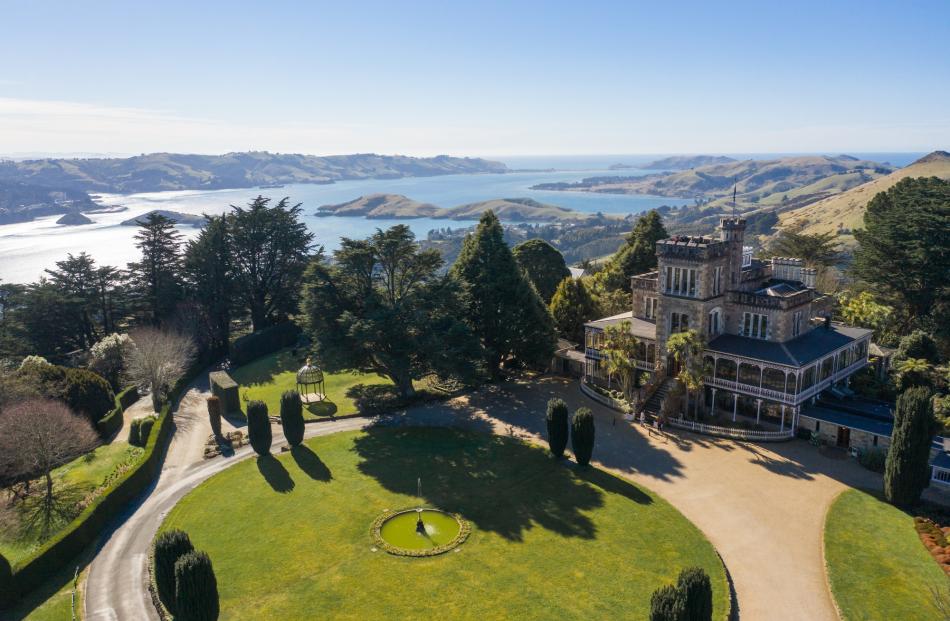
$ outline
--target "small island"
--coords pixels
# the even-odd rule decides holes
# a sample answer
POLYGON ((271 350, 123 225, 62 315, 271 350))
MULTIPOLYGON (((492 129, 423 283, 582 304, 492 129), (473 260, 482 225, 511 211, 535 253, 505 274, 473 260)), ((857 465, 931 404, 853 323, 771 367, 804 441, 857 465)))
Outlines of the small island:
POLYGON ((198 228, 203 227, 206 221, 203 216, 183 213, 169 210, 153 210, 148 212, 121 222, 122 226, 140 226, 150 215, 154 214, 163 216, 173 221, 179 225, 186 225, 198 228))
POLYGON ((90 224, 94 222, 91 219, 79 212, 69 212, 57 219, 56 224, 72 226, 90 224))

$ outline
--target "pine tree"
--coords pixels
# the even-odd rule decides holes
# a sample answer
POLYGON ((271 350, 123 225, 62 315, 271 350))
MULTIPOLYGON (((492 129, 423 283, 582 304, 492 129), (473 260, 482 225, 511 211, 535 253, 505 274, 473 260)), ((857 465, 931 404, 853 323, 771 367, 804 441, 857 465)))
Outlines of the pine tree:
POLYGON ((907 178, 871 199, 864 215, 864 229, 854 233, 859 245, 855 251, 853 267, 856 276, 869 284, 889 301, 901 302, 897 307, 905 306, 908 321, 928 316, 945 297, 950 289, 950 255, 947 251, 946 231, 950 229, 950 182, 935 177, 925 178, 907 178))
POLYGON ((132 282, 132 287, 140 307, 153 325, 157 325, 170 317, 182 296, 181 267, 181 234, 176 230, 174 221, 158 213, 150 213, 144 221, 138 221, 142 229, 135 235, 136 247, 142 252, 141 261, 128 264, 132 282))
POLYGON ((59 291, 64 301, 76 315, 85 347, 91 347, 98 339, 100 335, 93 318, 97 314, 98 298, 97 293, 98 285, 97 272, 94 260, 87 253, 83 252, 76 256, 68 254, 66 260, 56 262, 56 270, 44 270, 50 277, 52 283, 59 291))
POLYGON ((296 391, 288 390, 281 395, 280 408, 280 417, 285 437, 288 443, 293 447, 300 445, 303 440, 305 425, 302 413, 302 403, 299 395, 296 391))
POLYGON ((611 263, 617 265, 626 281, 624 287, 629 287, 629 278, 656 268, 657 264, 656 247, 657 242, 670 237, 663 224, 661 215, 655 210, 651 210, 639 218, 631 233, 627 236, 626 243, 612 258, 611 263))
POLYGON ((934 416, 930 390, 923 387, 915 387, 907 390, 898 397, 894 420, 894 427, 890 446, 886 457, 884 481, 884 493, 888 501, 898 506, 910 506, 917 503, 923 491, 929 483, 930 475, 929 461, 931 444, 937 429, 937 423, 934 416))
POLYGON ((207 554, 201 551, 191 551, 179 558, 175 566, 175 621, 217 621, 219 614, 219 598, 216 579, 210 559, 207 554))
POLYGON ((514 247, 512 251, 517 262, 532 283, 545 304, 549 304, 559 283, 566 278, 570 277, 570 272, 561 253, 550 244, 542 239, 532 239, 521 243, 514 247))
POLYGON ((568 277, 559 283, 550 303, 550 311, 557 331, 563 337, 576 343, 582 343, 584 339, 584 323, 595 318, 598 312, 597 307, 587 288, 584 279, 575 279, 568 277))
POLYGON ((567 405, 561 398, 554 398, 548 401, 546 415, 547 432, 550 451, 554 457, 560 459, 563 455, 568 441, 569 431, 569 418, 567 405))
POLYGON ((311 259, 311 244, 314 236, 300 219, 301 204, 290 206, 287 198, 281 199, 274 207, 269 207, 270 199, 258 195, 246 208, 234 207, 228 217, 233 271, 233 295, 250 314, 254 332, 286 319, 297 312, 301 291, 301 281, 305 270, 311 259))
POLYGON ((594 445, 595 435, 595 427, 592 413, 589 408, 581 407, 575 413, 572 421, 571 432, 571 441, 575 459, 579 465, 585 466, 589 464, 591 458, 594 445))
POLYGON ((489 210, 484 213, 474 233, 466 238, 458 258, 450 273, 461 285, 466 296, 467 307, 466 318, 473 331, 481 342, 485 367, 493 377, 499 377, 501 364, 511 358, 518 363, 536 366, 546 365, 553 355, 556 337, 550 315, 534 288, 525 277, 504 240, 503 228, 494 213, 489 210))
POLYGON ((701 567, 692 567, 682 570, 678 578, 677 587, 683 602, 684 614, 683 621, 711 621, 713 610, 713 596, 710 578, 706 572, 701 567))
POLYGON ((156 538, 153 551, 153 563, 154 577, 159 597, 166 607, 173 613, 175 612, 175 565, 180 558, 194 549, 189 537, 185 532, 175 529, 160 533, 156 538))
POLYGON ((231 255, 231 243, 226 216, 206 216, 206 225, 196 238, 189 241, 186 247, 183 264, 184 275, 190 297, 196 301, 205 315, 208 327, 207 343, 211 351, 222 352, 227 350, 230 338, 231 310, 234 304, 233 269, 231 255))
POLYGON ((247 417, 249 441, 253 449, 259 456, 269 455, 272 441, 272 431, 266 403, 258 400, 251 400, 247 406, 247 417))

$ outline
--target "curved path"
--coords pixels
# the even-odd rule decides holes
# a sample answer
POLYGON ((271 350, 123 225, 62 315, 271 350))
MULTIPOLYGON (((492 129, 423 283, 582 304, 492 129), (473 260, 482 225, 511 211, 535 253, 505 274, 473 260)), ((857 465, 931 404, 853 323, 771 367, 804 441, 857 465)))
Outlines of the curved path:
MULTIPOLYGON (((512 435, 531 441, 542 441, 546 400, 556 395, 566 400, 572 410, 583 405, 593 409, 597 421, 596 464, 634 480, 659 493, 702 530, 721 554, 734 582, 742 620, 834 620, 838 618, 825 579, 821 540, 825 514, 835 495, 848 486, 879 487, 881 478, 857 466, 852 459, 834 460, 822 456, 809 444, 799 441, 763 446, 686 434, 654 436, 620 420, 618 416, 580 394, 577 384, 556 377, 491 386, 451 401, 417 407, 389 420, 390 424, 453 425, 472 430, 512 435)), ((87 621, 157 619, 146 588, 146 561, 149 544, 169 509, 201 481, 252 454, 246 446, 231 457, 203 461, 200 451, 210 432, 204 410, 204 392, 198 386, 188 392, 175 413, 176 432, 159 479, 144 501, 134 507, 102 546, 92 564, 86 584, 85 608, 87 621)), ((363 428, 374 421, 369 418, 355 418, 307 425, 307 437, 363 428)), ((275 447, 284 440, 275 428, 275 447)))

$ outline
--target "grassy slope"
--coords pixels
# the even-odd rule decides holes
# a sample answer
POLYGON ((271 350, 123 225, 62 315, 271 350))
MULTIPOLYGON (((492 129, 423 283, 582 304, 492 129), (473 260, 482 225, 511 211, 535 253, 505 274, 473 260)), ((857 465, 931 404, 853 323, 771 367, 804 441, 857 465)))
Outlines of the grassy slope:
POLYGON ((946 576, 927 552, 916 533, 911 516, 861 491, 849 490, 840 495, 829 510, 824 533, 826 561, 832 592, 845 620, 879 620, 901 619, 905 621, 936 619, 937 613, 932 604, 928 584, 946 590, 946 576))
POLYGON ((261 468, 254 460, 244 461, 198 486, 169 513, 163 528, 182 527, 213 560, 221 596, 222 619, 333 618, 570 619, 647 618, 652 590, 673 580, 683 566, 700 565, 710 573, 714 587, 715 619, 725 619, 729 595, 724 570, 713 548, 700 532, 668 503, 644 489, 595 469, 580 471, 555 462, 543 451, 506 438, 439 429, 378 430, 367 433, 334 434, 306 442, 315 454, 285 455, 261 468), (404 559, 371 550, 370 524, 383 509, 415 506, 416 477, 421 475, 425 503, 462 514, 473 523, 473 534, 459 552, 428 559, 404 559))
MULTIPOLYGON (((279 416, 280 396, 285 390, 296 390, 296 372, 302 364, 291 355, 291 350, 286 349, 254 361, 231 372, 231 376, 239 383, 242 402, 246 394, 248 400, 262 400, 267 404, 269 414, 279 416)), ((312 418, 353 414, 357 412, 354 401, 346 396, 348 390, 358 384, 370 385, 392 383, 387 379, 380 376, 348 373, 332 374, 324 374, 327 400, 304 407, 305 418, 312 418)))
POLYGON ((904 178, 934 176, 950 180, 950 158, 936 157, 930 161, 914 163, 885 176, 807 206, 780 214, 779 227, 803 226, 806 233, 835 232, 841 227, 852 229, 862 226, 864 212, 868 202, 878 193, 885 191, 904 178))
MULTIPOLYGON (((142 449, 131 446, 124 442, 114 442, 107 445, 103 445, 88 454, 58 468, 53 472, 54 482, 54 493, 64 493, 81 498, 103 483, 116 467, 137 455, 141 455, 142 449)), ((0 552, 13 564, 28 556, 40 542, 34 538, 17 539, 14 533, 4 532, 0 534, 0 552)))

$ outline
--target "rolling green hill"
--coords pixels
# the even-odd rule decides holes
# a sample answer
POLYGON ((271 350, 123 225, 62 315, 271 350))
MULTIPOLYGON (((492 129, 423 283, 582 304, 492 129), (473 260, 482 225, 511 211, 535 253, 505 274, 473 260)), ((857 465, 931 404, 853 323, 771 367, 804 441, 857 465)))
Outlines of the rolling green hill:
POLYGON ((805 233, 842 232, 847 237, 850 231, 861 226, 865 209, 871 198, 895 185, 902 179, 934 176, 950 181, 950 153, 943 151, 936 151, 905 167, 824 199, 800 208, 784 212, 779 215, 779 228, 789 227, 802 229, 805 233))
POLYGON ((399 194, 372 194, 339 204, 319 206, 315 216, 342 216, 376 218, 427 218, 457 220, 477 220, 486 211, 490 209, 503 221, 544 222, 585 221, 594 218, 594 214, 585 213, 553 205, 543 204, 529 198, 511 198, 495 199, 467 204, 450 208, 443 208, 427 203, 420 202, 399 194))

